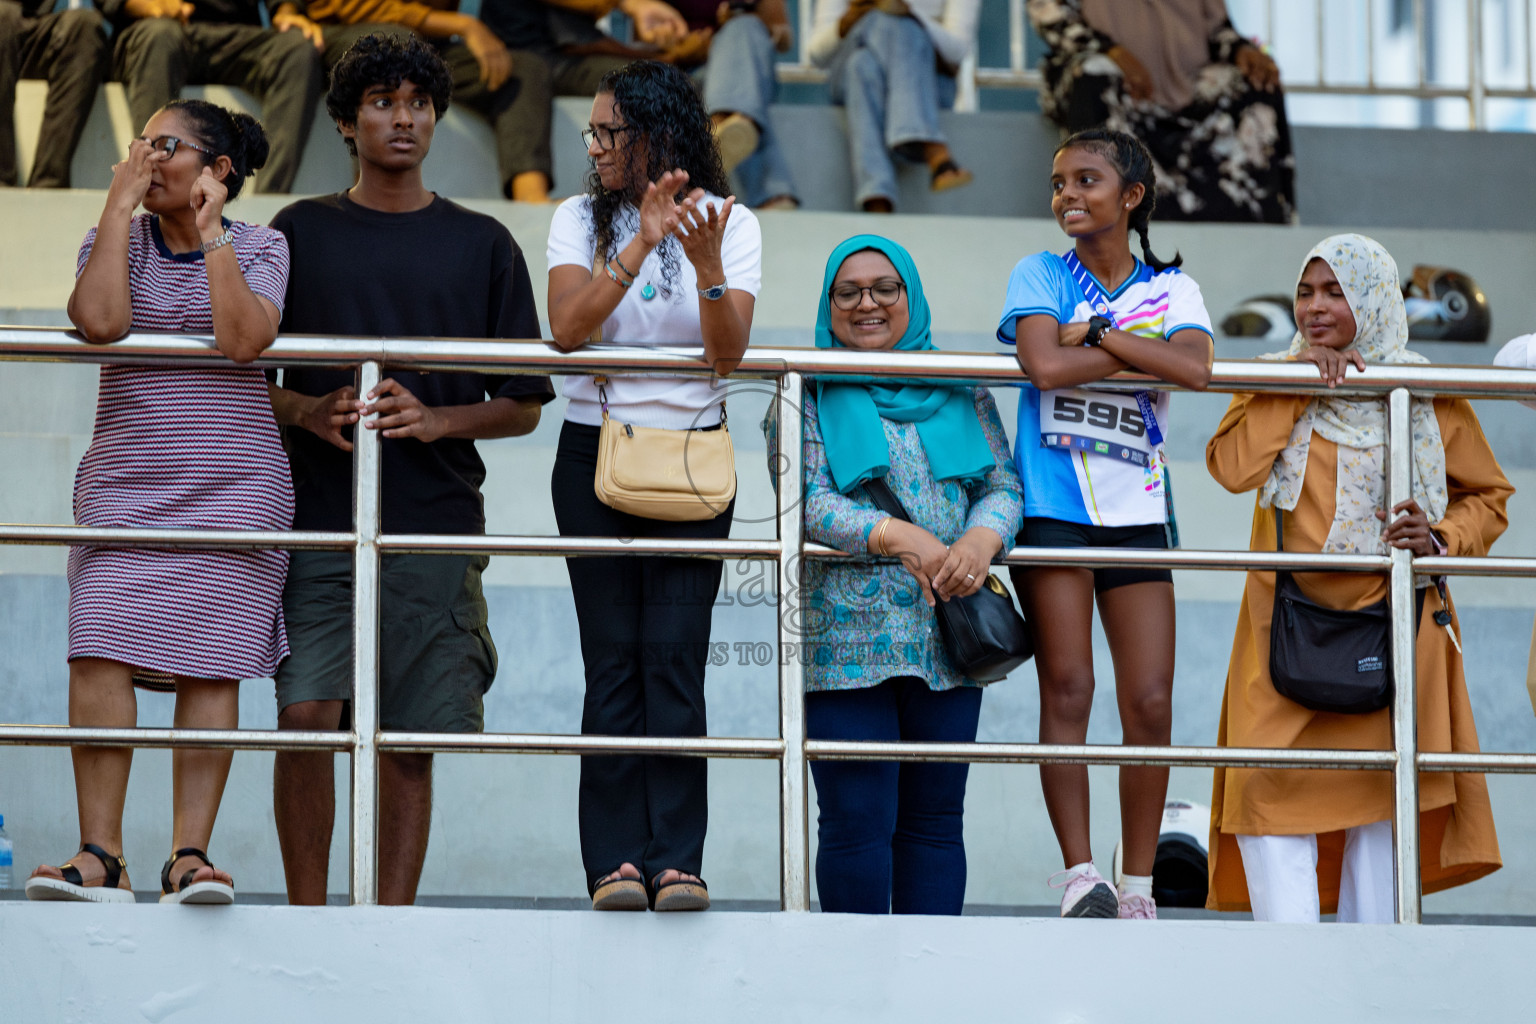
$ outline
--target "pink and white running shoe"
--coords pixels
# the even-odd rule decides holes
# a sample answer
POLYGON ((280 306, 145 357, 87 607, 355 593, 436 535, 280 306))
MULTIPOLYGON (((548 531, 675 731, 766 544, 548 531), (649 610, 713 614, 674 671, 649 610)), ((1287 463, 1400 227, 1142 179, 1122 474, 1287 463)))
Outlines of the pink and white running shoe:
POLYGON ((1120 920, 1157 920, 1157 908, 1154 900, 1136 893, 1119 895, 1118 916, 1120 920))
POLYGON ((1053 888, 1064 888, 1060 916, 1064 918, 1115 918, 1119 910, 1119 900, 1115 889, 1099 873, 1091 862, 1085 870, 1076 872, 1069 869, 1055 873, 1047 882, 1053 888))

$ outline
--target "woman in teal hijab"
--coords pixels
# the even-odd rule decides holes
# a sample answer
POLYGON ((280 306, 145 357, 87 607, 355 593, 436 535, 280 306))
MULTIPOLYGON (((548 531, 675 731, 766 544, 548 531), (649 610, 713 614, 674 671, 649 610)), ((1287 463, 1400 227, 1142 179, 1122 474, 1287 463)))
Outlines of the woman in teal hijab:
MULTIPOLYGON (((995 404, 985 388, 907 383, 886 378, 818 380, 804 404, 806 536, 844 551, 894 557, 900 561, 807 562, 804 597, 807 733, 810 738, 966 742, 976 739, 981 687, 954 670, 939 639, 933 604, 976 592, 1022 521, 1022 489, 995 404), (912 519, 908 523, 881 513, 863 484, 883 477, 912 519)), ((834 912, 960 914, 967 874, 961 824, 968 765, 816 761, 812 765, 820 811, 816 872, 821 909, 834 912)), ((930 311, 912 258, 902 247, 882 237, 860 234, 836 247, 828 260, 817 319, 816 345, 861 351, 933 351, 930 311)))

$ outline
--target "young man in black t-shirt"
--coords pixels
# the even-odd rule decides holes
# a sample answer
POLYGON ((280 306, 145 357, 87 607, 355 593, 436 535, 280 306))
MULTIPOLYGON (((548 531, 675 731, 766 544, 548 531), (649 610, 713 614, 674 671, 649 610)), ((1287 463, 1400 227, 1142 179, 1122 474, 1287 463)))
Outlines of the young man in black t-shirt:
MULTIPOLYGON (((432 48, 417 37, 381 34, 362 38, 335 66, 326 107, 358 160, 359 182, 346 193, 300 201, 279 212, 272 224, 289 238, 292 260, 283 328, 300 333, 418 337, 537 338, 540 334, 531 284, 521 251, 501 223, 433 195, 422 185, 421 166, 450 92, 449 71, 432 48)), ((384 532, 484 533, 481 485, 486 472, 473 440, 527 434, 554 393, 547 376, 394 372, 367 396, 356 396, 351 370, 286 369, 282 387, 272 387, 273 412, 285 431, 295 481, 296 529, 349 531, 352 523, 351 433, 357 427, 380 430, 383 481, 381 511, 384 532)), ((380 728, 399 731, 472 732, 483 729, 482 696, 494 678, 497 662, 480 585, 484 556, 394 555, 383 559, 380 642, 380 728)), ((344 552, 294 552, 283 600, 292 653, 276 674, 280 729, 331 730, 345 725, 351 691, 351 555, 344 552)), ((290 902, 323 904, 335 808, 331 753, 279 752, 274 765, 274 807, 290 902)), ((385 754, 380 757, 379 898, 384 905, 413 903, 427 843, 431 805, 431 754, 385 754)))

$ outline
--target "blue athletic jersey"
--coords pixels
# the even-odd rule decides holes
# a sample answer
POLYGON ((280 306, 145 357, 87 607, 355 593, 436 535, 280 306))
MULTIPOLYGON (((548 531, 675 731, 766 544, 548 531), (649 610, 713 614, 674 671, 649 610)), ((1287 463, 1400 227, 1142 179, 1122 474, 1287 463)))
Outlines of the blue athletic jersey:
MULTIPOLYGON (((1022 385, 1015 441, 1015 461, 1025 488, 1025 514, 1099 526, 1147 525, 1166 522, 1163 446, 1158 444, 1147 466, 1087 452, 1041 445, 1041 392, 1031 384, 1022 385)), ((1212 334, 1211 324, 1197 283, 1174 267, 1157 273, 1137 259, 1134 272, 1112 293, 1102 287, 1119 328, 1144 337, 1165 339, 1186 328, 1212 334)), ((1042 313, 1064 323, 1086 322, 1094 313, 1061 256, 1042 251, 1022 259, 1011 274, 997 334, 1001 342, 1014 345, 1017 319, 1042 313)), ((1153 391, 1156 420, 1167 436, 1169 394, 1153 391)))

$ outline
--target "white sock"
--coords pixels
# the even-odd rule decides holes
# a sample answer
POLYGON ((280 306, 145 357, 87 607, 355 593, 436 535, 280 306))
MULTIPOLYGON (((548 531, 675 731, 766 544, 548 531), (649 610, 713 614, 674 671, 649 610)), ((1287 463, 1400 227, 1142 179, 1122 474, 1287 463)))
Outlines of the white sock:
POLYGON ((1122 898, 1131 895, 1139 895, 1149 900, 1152 900, 1152 890, 1153 880, 1152 876, 1139 876, 1123 875, 1119 888, 1119 894, 1122 898))
POLYGON ((1092 860, 1066 868, 1070 873, 1081 875, 1096 870, 1092 860))

